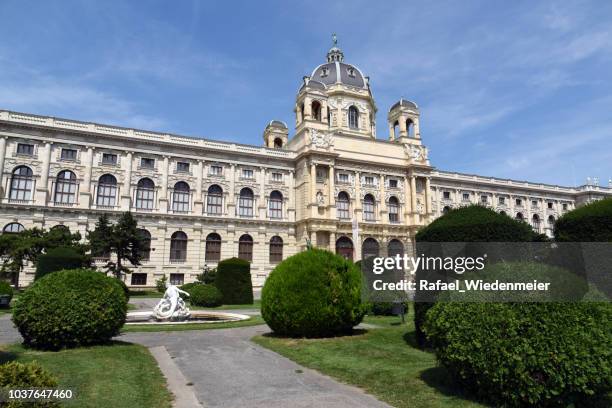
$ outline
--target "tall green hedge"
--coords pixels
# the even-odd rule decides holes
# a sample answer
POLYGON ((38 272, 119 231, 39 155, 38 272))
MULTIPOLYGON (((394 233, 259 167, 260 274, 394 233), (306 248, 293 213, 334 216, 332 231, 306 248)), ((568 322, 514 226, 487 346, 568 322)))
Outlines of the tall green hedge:
MULTIPOLYGON (((528 242, 536 239, 537 235, 527 223, 519 221, 479 205, 473 205, 452 210, 422 229, 416 234, 417 248, 417 253, 434 250, 434 246, 421 250, 422 243, 443 242, 528 242)), ((414 317, 417 341, 421 347, 426 344, 426 338, 423 332, 422 327, 428 310, 432 307, 434 303, 418 301, 418 294, 414 305, 415 313, 414 317)), ((416 280, 423 278, 417 273, 416 280)), ((440 254, 425 254, 431 256, 436 256, 440 254)))
POLYGON ((555 240, 563 242, 612 242, 612 197, 594 202, 578 208, 565 214, 556 221, 554 231, 555 240))
POLYGON ((318 249, 312 249, 297 254, 286 259, 276 266, 267 279, 262 290, 261 310, 263 318, 275 333, 298 337, 321 337, 350 331, 354 326, 360 323, 366 310, 366 305, 361 303, 361 273, 353 263, 333 253, 318 249))
POLYGON ((13 321, 24 339, 25 344, 36 348, 55 350, 66 348, 105 343, 118 334, 125 321, 127 310, 127 299, 121 286, 115 278, 107 277, 102 273, 91 270, 68 270, 51 273, 36 281, 18 297, 14 307, 13 321))
POLYGON ((222 294, 223 299, 222 304, 253 304, 253 290, 249 262, 238 258, 231 258, 219 262, 215 280, 215 285, 222 294))
POLYGON ((49 273, 61 270, 77 269, 86 266, 87 262, 84 256, 71 247, 59 247, 48 250, 48 252, 39 256, 36 268, 35 280, 40 278, 49 273))

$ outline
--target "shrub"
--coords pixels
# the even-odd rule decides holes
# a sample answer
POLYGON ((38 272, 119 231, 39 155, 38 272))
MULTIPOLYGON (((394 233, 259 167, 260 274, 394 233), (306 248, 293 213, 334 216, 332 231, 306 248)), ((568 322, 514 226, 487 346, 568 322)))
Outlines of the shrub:
POLYGON ((250 270, 250 262, 236 258, 231 258, 219 262, 215 279, 215 285, 223 295, 223 304, 253 304, 253 291, 250 270))
POLYGON ((0 295, 8 295, 8 303, 10 303, 14 293, 14 291, 12 287, 8 282, 1 280, 0 281, 0 295))
POLYGON ((221 306, 223 297, 221 292, 213 285, 197 284, 192 286, 190 291, 187 293, 190 293, 190 303, 195 306, 212 307, 221 306))
POLYGON ((36 281, 20 296, 15 305, 13 315, 13 321, 24 339, 25 344, 36 348, 56 350, 66 347, 75 347, 108 342, 112 337, 117 335, 125 321, 127 309, 127 300, 123 291, 115 279, 93 270, 66 270, 52 273, 36 281))
POLYGON ((49 249, 46 253, 39 256, 36 267, 35 281, 49 273, 61 270, 77 269, 86 266, 87 261, 84 256, 71 247, 56 247, 58 248, 49 249))
POLYGON ((300 337, 319 337, 348 332, 362 320, 366 307, 361 302, 361 273, 353 263, 328 251, 313 249, 292 256, 277 265, 268 277, 262 290, 261 311, 263 318, 273 331, 279 334, 300 337))
POLYGON ((115 277, 114 282, 119 285, 122 291, 123 291, 126 298, 126 301, 129 301, 131 293, 131 292, 128 287, 124 280, 118 279, 120 278, 116 278, 115 277))
MULTIPOLYGON (((198 285, 202 285, 202 283, 197 281, 195 282, 184 284, 180 287, 180 289, 190 294, 191 297, 191 291, 194 287, 198 285)), ((185 299, 188 297, 180 293, 181 298, 185 299)))
POLYGON ((163 275, 161 278, 156 280, 155 285, 156 283, 156 288, 158 292, 163 293, 166 291, 166 285, 167 279, 166 275, 163 275))
POLYGON ((554 231, 556 241, 573 242, 612 242, 612 197, 594 202, 578 208, 565 214, 556 221, 554 231))
POLYGON ((424 329, 439 361, 449 370, 450 374, 468 390, 495 405, 512 406, 571 406, 593 396, 601 396, 610 390, 612 383, 612 305, 604 303, 483 303, 438 302, 427 313, 424 329))
MULTIPOLYGON (((419 249, 419 243, 442 242, 527 242, 532 241, 538 237, 528 224, 514 219, 479 205, 474 205, 452 210, 419 231, 415 237, 417 244, 417 253, 434 250, 436 248, 419 249)), ((422 328, 427 311, 432 307, 434 303, 419 301, 418 294, 414 305, 415 312, 414 317, 417 342, 422 348, 427 343, 422 328)), ((423 277, 417 273, 416 279, 419 280, 423 277)), ((437 254, 429 254, 433 257, 437 254)), ((477 251, 476 247, 471 249, 477 251)))
MULTIPOLYGON (((42 368, 36 361, 28 363, 10 362, 0 365, 0 388, 8 389, 41 388, 47 389, 57 387, 58 383, 55 377, 42 368)), ((12 401, 1 405, 4 407, 10 408, 25 407, 56 407, 60 405, 56 402, 52 401, 38 402, 22 402, 12 401)))
MULTIPOLYGON (((368 312, 374 315, 379 316, 392 316, 397 314, 393 312, 394 306, 398 303, 394 302, 371 302, 369 305, 368 312)), ((408 313, 409 306, 409 302, 403 302, 404 305, 404 309, 405 313, 408 313)), ((398 302, 401 304, 402 302, 398 302)))
POLYGON ((202 273, 197 276, 197 281, 206 284, 215 284, 216 274, 217 272, 217 268, 213 268, 205 267, 202 273))

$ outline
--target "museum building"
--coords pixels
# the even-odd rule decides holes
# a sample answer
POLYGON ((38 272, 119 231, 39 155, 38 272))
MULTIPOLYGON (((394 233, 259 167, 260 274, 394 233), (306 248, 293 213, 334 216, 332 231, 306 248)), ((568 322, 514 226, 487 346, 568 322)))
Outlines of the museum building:
MULTIPOLYGON (((335 45, 327 52, 327 60, 304 78, 295 101, 295 132, 290 139, 287 124, 273 119, 263 130, 263 146, 246 145, 0 110, 0 227, 3 233, 18 233, 26 228, 67 228, 85 236, 104 212, 113 218, 128 210, 136 216, 143 236, 150 241, 150 250, 143 254, 145 260, 126 277, 126 284, 136 287, 152 287, 163 274, 174 284, 192 282, 205 266, 214 267, 219 260, 237 256, 250 261, 253 284, 261 287, 270 271, 283 259, 304 249, 308 242, 355 260, 371 254, 390 255, 412 250, 414 236, 419 228, 452 208, 477 203, 532 224, 534 230, 551 235, 554 220, 576 206, 612 195, 612 188, 590 183, 576 188, 443 171, 432 167, 421 137, 418 105, 402 98, 388 110, 388 140, 377 139, 376 107, 369 80, 358 67, 344 62, 343 52, 335 45)), ((22 286, 33 280, 33 268, 25 268, 18 281, 22 286)), ((95 259, 97 265, 103 265, 106 259, 95 259)))

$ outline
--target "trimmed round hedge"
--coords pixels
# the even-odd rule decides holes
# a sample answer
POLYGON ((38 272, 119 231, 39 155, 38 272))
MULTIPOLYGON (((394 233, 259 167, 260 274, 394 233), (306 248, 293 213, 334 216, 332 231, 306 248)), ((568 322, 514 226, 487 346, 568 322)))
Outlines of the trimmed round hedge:
POLYGON ((438 359, 465 388, 481 398, 493 404, 513 407, 530 406, 568 406, 575 402, 579 406, 593 406, 593 399, 604 398, 612 385, 612 306, 606 303, 479 303, 439 302, 428 311, 424 329, 438 359))
POLYGON ((554 234, 557 241, 566 242, 612 242, 612 198, 597 201, 578 208, 565 214, 555 222, 554 234))
POLYGON ((361 273, 353 263, 333 253, 318 249, 312 249, 292 256, 277 265, 268 277, 262 290, 261 305, 262 317, 274 332, 278 334, 297 337, 321 337, 350 332, 354 326, 360 323, 366 311, 367 305, 361 303, 361 273))
POLYGON ((48 252, 39 256, 36 267, 35 280, 40 278, 52 272, 63 270, 77 269, 86 266, 86 260, 84 256, 71 247, 58 247, 47 250, 48 252))
POLYGON ((202 284, 198 284, 193 286, 187 291, 190 295, 190 302, 192 305, 206 307, 216 307, 222 305, 222 301, 223 297, 220 291, 213 285, 202 284))
POLYGON ((13 321, 24 339, 24 344, 40 349, 58 350, 58 349, 105 343, 118 334, 126 319, 127 307, 127 300, 121 285, 113 278, 92 270, 83 269, 54 272, 36 281, 20 296, 15 305, 13 313, 13 321))
MULTIPOLYGON (((451 210, 447 213, 420 230, 415 237, 417 244, 417 253, 426 252, 435 248, 420 249, 421 243, 444 242, 529 242, 538 239, 538 235, 534 233, 532 229, 528 224, 479 205, 471 205, 466 207, 451 210)), ((415 311, 414 318, 417 343, 423 348, 426 344, 426 338, 422 329, 427 311, 432 307, 434 303, 419 301, 417 292, 414 307, 415 311)), ((421 275, 417 273, 416 277, 417 281, 421 279, 421 275)), ((440 254, 426 254, 434 257, 440 254)), ((477 252, 477 248, 471 248, 477 252)))
MULTIPOLYGON (((35 361, 27 363, 10 362, 0 365, 0 388, 14 389, 35 388, 43 388, 45 389, 57 387, 58 383, 56 378, 44 369, 35 361)), ((2 406, 7 408, 28 407, 58 407, 61 405, 54 401, 41 401, 35 402, 25 402, 17 401, 5 402, 2 406)))
POLYGON ((238 258, 229 258, 218 263, 217 270, 215 277, 215 285, 223 295, 223 304, 253 304, 253 290, 249 262, 238 258))
POLYGON ((9 304, 12 299, 14 294, 14 291, 12 287, 8 282, 1 280, 0 281, 0 295, 8 295, 8 302, 9 304))

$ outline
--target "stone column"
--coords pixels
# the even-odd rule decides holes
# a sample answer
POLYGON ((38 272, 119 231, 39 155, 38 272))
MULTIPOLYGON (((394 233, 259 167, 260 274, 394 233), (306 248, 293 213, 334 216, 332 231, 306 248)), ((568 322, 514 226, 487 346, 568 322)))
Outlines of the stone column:
POLYGON ((48 179, 49 179, 50 164, 52 143, 50 142, 46 142, 40 154, 42 161, 42 171, 40 180, 40 184, 36 188, 36 192, 35 201, 37 205, 41 205, 46 206, 48 201, 49 193, 48 179))
POLYGON ((3 180, 5 159, 6 155, 6 143, 7 137, 2 136, 4 137, 0 137, 0 199, 4 198, 5 194, 3 180))
POLYGON ((194 202, 194 206, 193 209, 194 213, 199 215, 203 214, 203 192, 202 188, 203 178, 203 162, 200 160, 198 160, 195 170, 196 172, 196 194, 194 202))
POLYGON ((312 102, 310 98, 305 98, 304 103, 304 119, 312 119, 312 105, 311 107, 312 102))
POLYGON ((133 152, 127 152, 126 157, 126 163, 124 183, 123 185, 121 197, 121 209, 124 211, 129 211, 131 208, 131 200, 132 202, 131 189, 132 170, 133 162, 133 152))
POLYGON ((360 222, 363 221, 361 217, 361 209, 362 211, 361 202, 361 173, 359 172, 355 172, 355 193, 356 197, 354 199, 354 209, 353 209, 355 218, 360 222))
POLYGON ((335 168, 333 164, 329 166, 329 189, 328 194, 329 204, 328 209, 329 207, 329 219, 336 219, 335 186, 335 168))
POLYGON ((236 196, 235 187, 235 164, 231 163, 229 168, 229 172, 228 176, 229 180, 229 185, 230 185, 227 197, 228 197, 227 204, 227 209, 229 216, 233 217, 237 215, 236 213, 235 194, 236 196))
POLYGON ((414 175, 410 176, 410 180, 411 186, 410 185, 411 193, 411 205, 414 223, 416 224, 418 219, 417 212, 417 206, 416 185, 416 178, 414 175))
POLYGON ((158 200, 159 206, 158 211, 162 213, 168 213, 168 205, 169 201, 168 196, 168 187, 169 165, 169 157, 164 155, 162 166, 162 179, 160 191, 160 196, 158 200))
POLYGON ((310 169, 310 188, 308 200, 307 202, 310 208, 311 217, 317 217, 316 192, 316 164, 313 162, 311 162, 310 169))
POLYGON ((266 171, 265 167, 260 167, 260 185, 259 208, 259 219, 267 219, 266 208, 266 196, 265 187, 266 179, 265 181, 266 175, 266 171))
POLYGON ((329 123, 328 118, 328 106, 326 101, 322 101, 321 106, 321 120, 322 122, 327 124, 329 123))
POLYGON ((399 122, 399 126, 400 136, 403 137, 407 137, 408 135, 406 123, 407 118, 404 116, 400 116, 398 120, 399 122))
POLYGON ((381 173, 379 176, 380 200, 380 222, 387 223, 389 222, 387 215, 387 206, 385 194, 385 175, 381 173))
POLYGON ((335 253, 336 235, 336 233, 334 232, 330 232, 329 239, 329 251, 333 253, 335 253))
POLYGON ((425 216, 426 218, 430 216, 431 212, 431 192, 430 179, 428 176, 425 180, 425 212, 425 216))
POLYGON ((93 165, 94 150, 93 147, 88 147, 87 151, 83 158, 83 162, 85 166, 84 175, 83 185, 80 190, 79 197, 79 204, 80 208, 89 208, 93 200, 92 201, 91 181, 93 165))
POLYGON ((406 224, 410 224, 410 217, 412 210, 412 190, 410 186, 410 182, 408 176, 403 178, 404 188, 404 206, 405 204, 403 222, 406 224))
POLYGON ((295 179, 294 172, 290 170, 289 174, 288 185, 289 194, 288 209, 287 214, 289 222, 294 222, 295 220, 296 205, 295 200, 295 179))

